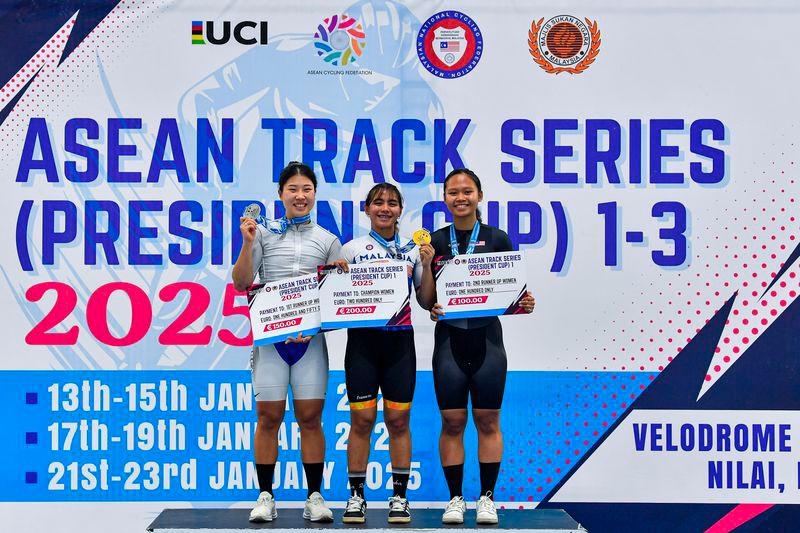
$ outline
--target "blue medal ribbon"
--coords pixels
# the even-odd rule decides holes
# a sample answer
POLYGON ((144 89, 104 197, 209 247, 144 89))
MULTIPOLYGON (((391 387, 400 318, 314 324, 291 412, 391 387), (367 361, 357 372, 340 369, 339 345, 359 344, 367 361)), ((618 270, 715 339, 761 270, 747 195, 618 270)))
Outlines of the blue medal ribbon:
POLYGON ((250 218, 256 221, 256 223, 267 227, 267 221, 261 214, 261 207, 257 204, 254 203, 247 206, 244 211, 242 217, 246 218, 250 218))
POLYGON ((411 239, 405 246, 401 246, 398 232, 395 232, 394 239, 391 243, 385 239, 375 230, 371 230, 369 235, 380 244, 396 258, 412 249, 416 245, 411 239))
POLYGON ((277 229, 266 224, 264 224, 272 233, 277 234, 284 234, 287 230, 290 225, 297 225, 305 223, 311 220, 310 214, 308 214, 300 217, 288 218, 284 216, 275 221, 280 225, 280 229, 277 229))
MULTIPOLYGON (((476 221, 472 231, 468 245, 465 254, 468 255, 473 253, 478 241, 478 237, 480 229, 480 222, 476 221)), ((453 223, 450 227, 450 242, 451 252, 453 256, 459 255, 458 244, 456 236, 455 226, 453 223)))

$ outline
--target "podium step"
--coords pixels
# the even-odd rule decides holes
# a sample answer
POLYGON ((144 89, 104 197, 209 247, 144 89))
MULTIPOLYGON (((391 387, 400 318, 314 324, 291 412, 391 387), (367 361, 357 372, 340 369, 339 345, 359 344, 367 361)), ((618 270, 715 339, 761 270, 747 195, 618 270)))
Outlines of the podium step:
POLYGON ((147 527, 148 531, 160 533, 198 533, 205 530, 215 533, 261 530, 299 531, 310 530, 336 530, 387 531, 394 530, 419 531, 446 530, 452 532, 488 529, 497 530, 512 530, 516 532, 557 533, 587 533, 584 529, 562 509, 498 510, 499 524, 495 526, 477 526, 475 522, 475 509, 468 509, 464 524, 446 526, 441 523, 442 509, 412 509, 412 522, 408 524, 387 524, 388 509, 369 509, 366 524, 345 524, 341 522, 341 509, 334 509, 334 523, 312 523, 302 518, 302 509, 279 509, 279 516, 274 522, 255 524, 248 521, 249 509, 166 509, 147 527))

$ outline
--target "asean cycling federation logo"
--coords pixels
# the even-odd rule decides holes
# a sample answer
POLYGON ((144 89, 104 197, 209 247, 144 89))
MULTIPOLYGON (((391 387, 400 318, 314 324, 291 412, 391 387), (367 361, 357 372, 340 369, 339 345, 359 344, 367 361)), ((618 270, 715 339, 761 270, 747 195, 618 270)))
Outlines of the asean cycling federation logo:
POLYGON ((358 58, 362 56, 364 48, 366 44, 365 35, 362 24, 356 19, 345 14, 337 14, 324 19, 318 26, 314 36, 314 45, 318 55, 325 61, 336 66, 345 66, 355 63, 358 58))
POLYGON ((579 74, 588 68, 594 61, 599 52, 601 42, 599 30, 596 21, 591 21, 587 18, 582 21, 575 17, 567 15, 561 15, 544 22, 544 18, 532 22, 528 37, 529 51, 534 61, 548 73, 558 74, 562 72, 567 72, 571 74, 579 74))
POLYGON ((458 11, 443 11, 428 18, 421 26, 417 39, 417 53, 421 63, 429 72, 439 77, 450 79, 464 76, 474 69, 481 57, 483 50, 483 42, 481 32, 475 21, 468 16, 458 11))

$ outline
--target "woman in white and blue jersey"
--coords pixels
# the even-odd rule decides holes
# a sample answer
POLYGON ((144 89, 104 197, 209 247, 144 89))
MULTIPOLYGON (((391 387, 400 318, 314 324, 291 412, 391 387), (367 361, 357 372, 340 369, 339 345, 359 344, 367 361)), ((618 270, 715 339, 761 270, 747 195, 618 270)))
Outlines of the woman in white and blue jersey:
POLYGON ((381 183, 374 186, 367 195, 364 209, 371 222, 370 234, 346 243, 342 249, 342 257, 350 264, 395 260, 406 262, 409 278, 409 299, 401 312, 393 318, 391 326, 375 328, 349 328, 345 359, 346 384, 351 413, 351 427, 348 443, 348 470, 352 494, 343 517, 345 523, 361 523, 365 521, 366 506, 364 487, 370 448, 370 437, 377 417, 377 398, 379 387, 383 396, 384 418, 389 434, 389 447, 392 466, 393 494, 389 501, 389 523, 407 523, 411 519, 406 493, 410 471, 411 447, 409 416, 415 385, 416 361, 413 330, 411 324, 410 291, 412 283, 420 302, 432 301, 434 290, 431 262, 433 250, 429 243, 417 245, 412 241, 399 237, 397 221, 402 212, 402 195, 395 185, 381 183))

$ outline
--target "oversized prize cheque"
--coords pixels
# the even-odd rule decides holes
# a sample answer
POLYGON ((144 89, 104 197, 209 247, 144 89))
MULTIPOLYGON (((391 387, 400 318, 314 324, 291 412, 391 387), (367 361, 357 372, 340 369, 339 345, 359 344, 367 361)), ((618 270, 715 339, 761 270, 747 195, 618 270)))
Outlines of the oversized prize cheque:
POLYGON ((321 306, 321 328, 326 329, 374 327, 405 325, 411 325, 409 272, 407 262, 389 260, 349 265, 349 273, 339 268, 327 268, 321 271, 319 286, 321 306))
POLYGON ((515 251, 478 254, 463 254, 438 262, 435 270, 437 295, 445 313, 441 320, 447 320, 517 314, 525 313, 519 302, 524 298, 527 289, 526 278, 526 261, 523 253, 515 251))
POLYGON ((273 344, 284 341, 290 336, 295 337, 299 334, 306 336, 315 335, 320 329, 320 305, 317 274, 315 273, 251 286, 248 290, 248 298, 254 346, 273 344))

